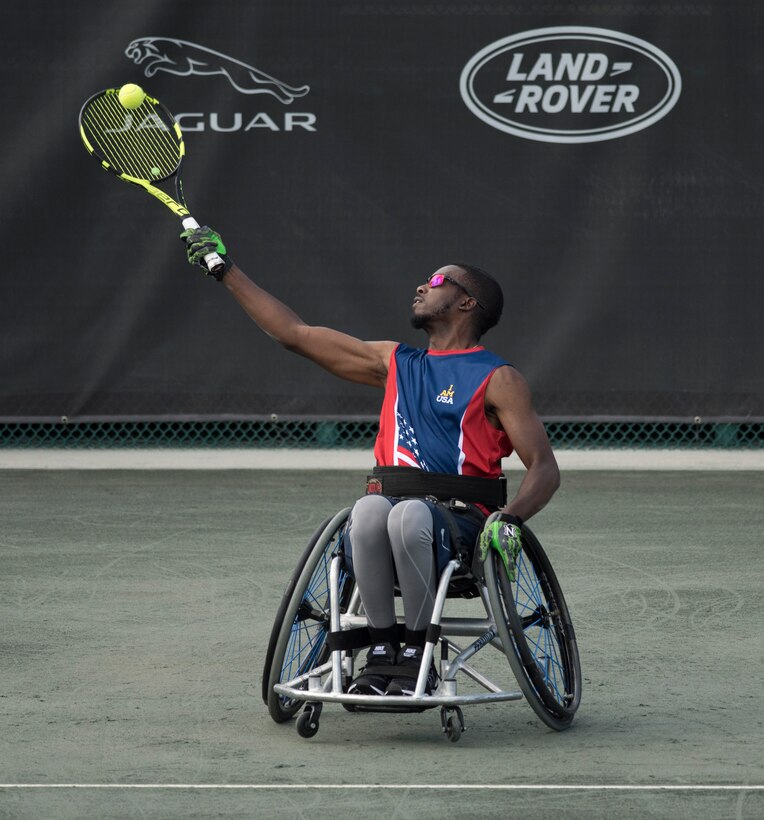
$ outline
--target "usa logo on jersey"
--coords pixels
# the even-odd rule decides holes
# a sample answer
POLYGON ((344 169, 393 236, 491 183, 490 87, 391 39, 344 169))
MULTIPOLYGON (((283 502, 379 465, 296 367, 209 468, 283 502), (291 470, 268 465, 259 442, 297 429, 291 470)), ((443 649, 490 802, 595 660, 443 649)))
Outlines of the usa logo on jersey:
POLYGON ((451 384, 449 388, 442 390, 436 398, 436 402, 440 403, 454 405, 454 394, 453 384, 451 384))

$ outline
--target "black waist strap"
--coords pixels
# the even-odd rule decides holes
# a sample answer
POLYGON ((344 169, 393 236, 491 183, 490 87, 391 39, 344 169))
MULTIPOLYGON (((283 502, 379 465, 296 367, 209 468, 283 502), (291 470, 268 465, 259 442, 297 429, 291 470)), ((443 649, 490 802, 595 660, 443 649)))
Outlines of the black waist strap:
POLYGON ((498 508, 505 505, 507 496, 506 477, 502 475, 496 479, 429 472, 409 467, 374 467, 372 474, 367 477, 367 493, 378 493, 392 497, 415 496, 431 496, 440 500, 459 499, 465 501, 482 504, 488 507, 498 508))

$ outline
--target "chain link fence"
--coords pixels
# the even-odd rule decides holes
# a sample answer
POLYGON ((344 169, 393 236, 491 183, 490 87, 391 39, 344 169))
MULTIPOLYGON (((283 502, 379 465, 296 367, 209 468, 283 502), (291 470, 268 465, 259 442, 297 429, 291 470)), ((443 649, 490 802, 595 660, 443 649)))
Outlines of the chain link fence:
MULTIPOLYGON (((0 424, 0 448, 64 448, 97 449, 120 448, 239 448, 243 447, 332 449, 372 449, 378 428, 376 419, 299 420, 198 420, 192 421, 156 420, 8 422, 0 424)), ((695 448, 760 448, 764 446, 764 422, 710 421, 696 419, 691 421, 609 420, 545 420, 545 426, 553 447, 558 449, 651 448, 695 448)))

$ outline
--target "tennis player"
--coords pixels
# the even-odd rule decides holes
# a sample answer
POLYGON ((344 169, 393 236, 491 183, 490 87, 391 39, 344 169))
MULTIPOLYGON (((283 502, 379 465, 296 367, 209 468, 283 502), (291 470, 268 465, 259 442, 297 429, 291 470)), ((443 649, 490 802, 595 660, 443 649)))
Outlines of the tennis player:
MULTIPOLYGON (((252 281, 232 262, 218 233, 206 227, 183 233, 190 262, 209 274, 203 257, 214 250, 224 259, 225 268, 215 275, 262 330, 287 349, 311 359, 336 376, 385 390, 375 451, 376 467, 365 494, 352 508, 346 536, 346 550, 368 620, 371 643, 365 667, 350 685, 349 692, 384 696, 413 694, 433 607, 439 571, 454 553, 469 557, 490 511, 497 509, 507 537, 519 539, 521 524, 544 507, 559 487, 559 470, 545 431, 533 405, 529 388, 518 370, 479 344, 482 336, 500 320, 504 299, 498 281, 478 268, 460 262, 441 267, 416 288, 411 309, 411 324, 427 333, 427 348, 418 349, 392 341, 363 341, 331 328, 308 325, 288 307, 252 281), (527 470, 513 498, 507 503, 497 495, 502 459, 515 451, 527 470), (398 582, 404 607, 405 635, 402 646, 394 608, 394 584, 398 582)), ((426 692, 431 693, 437 682, 434 666, 429 670, 426 692)))

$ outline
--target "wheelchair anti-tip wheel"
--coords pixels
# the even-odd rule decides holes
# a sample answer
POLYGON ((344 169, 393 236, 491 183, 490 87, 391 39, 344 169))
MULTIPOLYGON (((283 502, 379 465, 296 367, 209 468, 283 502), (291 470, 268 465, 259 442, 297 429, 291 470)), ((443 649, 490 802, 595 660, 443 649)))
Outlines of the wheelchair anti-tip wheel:
POLYGON ((321 712, 323 706, 319 703, 312 703, 307 705, 305 709, 298 718, 296 724, 297 731, 300 736, 304 738, 311 738, 318 732, 319 726, 319 719, 321 712))
MULTIPOLYGON (((263 673, 262 696, 274 721, 281 722, 289 720, 298 712, 304 701, 280 695, 273 690, 274 684, 287 681, 306 673, 325 662, 330 655, 326 639, 330 624, 330 594, 329 571, 332 556, 336 549, 351 509, 346 508, 324 522, 313 535, 304 551, 288 584, 276 615, 269 642, 263 673)), ((301 715, 297 730, 306 738, 315 723, 314 735, 318 728, 318 711, 313 719, 314 710, 309 708, 301 715)), ((341 605, 350 598, 354 585, 353 579, 343 571, 340 578, 339 600, 341 605)))
POLYGON ((581 699, 581 674, 578 648, 568 609, 555 573, 542 547, 528 527, 522 527, 522 549, 515 563, 515 579, 510 578, 498 553, 491 548, 484 564, 486 587, 498 633, 519 686, 531 706, 544 723, 558 731, 570 725, 581 699))
POLYGON ((441 707, 441 723, 447 738, 452 742, 457 742, 460 738, 465 728, 463 713, 460 707, 456 706, 448 707, 441 707))

